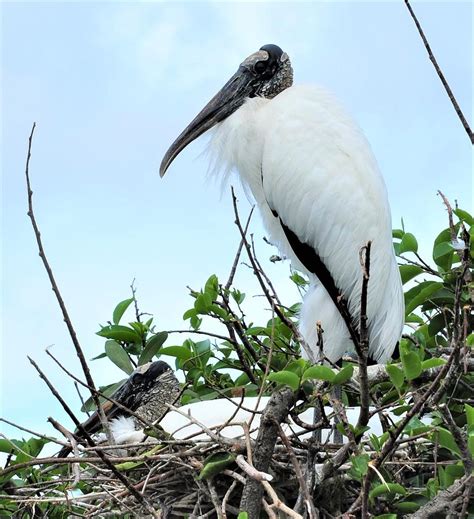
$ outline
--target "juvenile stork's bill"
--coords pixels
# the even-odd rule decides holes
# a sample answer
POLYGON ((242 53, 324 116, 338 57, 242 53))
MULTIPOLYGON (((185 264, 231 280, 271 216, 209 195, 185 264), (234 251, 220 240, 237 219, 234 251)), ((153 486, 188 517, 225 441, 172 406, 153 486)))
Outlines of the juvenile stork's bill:
POLYGON ((362 278, 359 251, 370 240, 372 244, 367 310, 369 331, 369 356, 381 364, 389 359, 400 337, 404 320, 404 305, 401 281, 392 245, 391 217, 385 184, 369 145, 361 130, 330 93, 316 86, 293 86, 293 72, 289 57, 277 45, 266 45, 242 62, 237 71, 178 137, 164 156, 160 170, 162 177, 176 156, 192 141, 208 130, 214 128, 210 149, 214 153, 216 164, 226 172, 236 170, 253 195, 271 239, 296 267, 309 277, 311 286, 304 298, 300 318, 300 332, 318 357, 316 322, 320 321, 324 332, 324 355, 334 362, 353 347, 346 319, 342 318, 335 303, 342 295, 354 324, 359 319, 362 278))
MULTIPOLYGON (((146 436, 144 429, 146 425, 158 423, 168 410, 167 404, 174 404, 180 393, 180 385, 169 365, 162 361, 154 361, 137 367, 125 382, 114 393, 111 397, 113 401, 106 401, 102 406, 105 415, 109 423, 110 431, 116 444, 133 443, 138 443, 144 440, 146 436), (133 415, 127 411, 133 411, 133 415)), ((85 431, 90 435, 97 433, 103 429, 99 414, 96 410, 82 425, 85 431)), ((71 451, 71 447, 63 447, 57 457, 66 457, 71 451)), ((78 440, 82 438, 81 432, 77 429, 74 434, 78 440)), ((101 433, 104 439, 105 435, 101 433)))

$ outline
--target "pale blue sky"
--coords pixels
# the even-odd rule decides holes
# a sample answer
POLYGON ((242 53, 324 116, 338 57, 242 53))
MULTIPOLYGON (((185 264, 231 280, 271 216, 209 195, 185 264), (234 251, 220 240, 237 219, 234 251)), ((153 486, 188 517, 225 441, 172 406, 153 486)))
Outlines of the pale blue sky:
MULTIPOLYGON (((227 190, 221 198, 219 186, 205 181, 208 160, 201 155, 206 138, 193 143, 173 164, 163 181, 158 177, 158 165, 169 144, 237 68, 242 60, 265 43, 277 43, 292 57, 296 82, 319 83, 335 91, 366 132, 386 178, 395 226, 403 216, 407 228, 419 237, 423 250, 429 250, 435 234, 446 222, 436 190, 440 189, 468 209, 471 205, 471 145, 434 71, 402 0, 396 2, 232 3, 3 3, 2 39, 2 157, 3 185, 2 396, 1 415, 37 430, 49 430, 45 419, 50 415, 63 419, 63 413, 26 360, 26 353, 36 358, 75 409, 79 408, 75 390, 44 354, 44 348, 54 343, 54 351, 75 373, 80 371, 56 303, 37 254, 34 238, 27 216, 23 173, 27 139, 33 120, 38 124, 31 165, 36 215, 43 234, 44 244, 88 359, 102 351, 103 341, 93 333, 109 318, 116 302, 129 296, 129 283, 135 277, 141 308, 154 314, 161 329, 182 328, 181 316, 190 304, 186 284, 198 289, 212 272, 224 277, 229 270, 238 241, 227 190)), ((412 2, 434 51, 467 117, 472 121, 472 4, 452 1, 444 3, 412 2)), ((289 266, 282 264, 267 267, 281 293, 293 303, 298 298, 287 282, 289 266)), ((120 374, 104 360, 90 364, 98 384, 113 382, 120 374)), ((275 251, 261 242, 264 233, 257 216, 252 226, 263 261, 275 251)), ((258 293, 251 276, 243 272, 238 281, 249 295, 258 293)), ((249 311, 261 315, 262 299, 249 298, 249 311)), ((250 204, 241 196, 241 212, 247 212, 250 204)), ((170 346, 184 338, 170 338, 170 346)))

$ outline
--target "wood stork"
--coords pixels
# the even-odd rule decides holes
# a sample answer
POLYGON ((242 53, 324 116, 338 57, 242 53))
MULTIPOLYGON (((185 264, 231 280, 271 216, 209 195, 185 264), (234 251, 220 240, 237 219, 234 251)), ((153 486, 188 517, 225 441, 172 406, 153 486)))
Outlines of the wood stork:
MULTIPOLYGON (((158 360, 137 367, 125 382, 115 392, 111 397, 115 402, 107 401, 102 406, 105 415, 110 422, 109 427, 115 443, 119 444, 131 442, 140 442, 145 438, 144 427, 148 424, 160 421, 168 410, 167 404, 174 404, 180 392, 180 385, 169 365, 165 362, 158 360), (118 403, 136 414, 132 415, 114 402, 118 403)), ((81 426, 90 435, 97 433, 102 429, 102 423, 99 415, 96 410, 81 426)), ((71 447, 63 447, 57 457, 66 457, 71 451, 71 447)), ((99 442, 107 440, 105 434, 101 433, 98 438, 99 442)), ((75 434, 79 439, 83 438, 81 430, 76 430, 75 434)))
POLYGON ((160 176, 164 175, 174 159, 189 143, 214 126, 210 148, 217 166, 227 172, 236 170, 253 195, 270 238, 298 269, 307 274, 312 284, 304 298, 300 318, 300 331, 312 349, 317 353, 317 321, 321 322, 324 333, 324 355, 334 362, 353 347, 347 323, 334 305, 340 296, 345 299, 351 318, 358 323, 360 307, 361 277, 359 251, 367 241, 372 240, 370 276, 367 310, 369 334, 369 356, 381 364, 389 359, 400 337, 404 320, 404 304, 401 281, 392 245, 390 209, 384 182, 367 140, 357 125, 328 91, 315 86, 293 86, 293 70, 288 55, 275 45, 265 45, 242 62, 237 71, 177 138, 165 154, 160 167, 160 176))

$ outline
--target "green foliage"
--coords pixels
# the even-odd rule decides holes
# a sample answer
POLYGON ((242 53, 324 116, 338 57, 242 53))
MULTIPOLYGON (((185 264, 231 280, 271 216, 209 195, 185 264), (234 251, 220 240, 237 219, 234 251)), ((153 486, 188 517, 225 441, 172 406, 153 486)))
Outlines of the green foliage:
MULTIPOLYGON (((138 310, 135 295, 118 303, 112 313, 112 320, 98 330, 97 335, 105 339, 103 351, 98 351, 93 359, 107 359, 128 375, 138 366, 156 359, 162 359, 172 364, 185 388, 181 397, 181 404, 232 396, 270 395, 277 387, 285 386, 298 393, 300 403, 294 411, 298 413, 315 405, 316 399, 328 407, 334 386, 341 386, 343 407, 360 406, 360 400, 353 362, 346 362, 340 367, 310 363, 300 358, 300 347, 296 333, 299 303, 270 309, 266 318, 256 322, 249 318, 244 307, 249 297, 232 283, 230 287, 213 273, 199 290, 189 290, 190 303, 182 318, 189 333, 169 333, 151 317, 145 320, 138 310)), ((473 301, 473 282, 459 283, 464 274, 461 261, 464 251, 460 244, 469 242, 473 217, 464 210, 454 209, 457 220, 453 229, 443 229, 435 239, 432 249, 432 261, 423 260, 416 236, 402 228, 394 230, 394 249, 399 258, 401 279, 404 284, 407 328, 393 359, 386 367, 387 376, 371 388, 371 398, 386 412, 383 434, 375 433, 371 426, 357 428, 356 423, 340 424, 336 428, 347 437, 361 437, 361 443, 350 456, 345 485, 357 491, 370 470, 372 461, 391 439, 394 432, 432 379, 446 364, 450 346, 460 329, 468 332, 463 346, 466 352, 474 347, 474 340, 466 310, 473 301), (458 302, 461 308, 456 317, 458 302)), ((405 443, 420 437, 420 443, 413 442, 406 470, 401 464, 385 465, 373 479, 369 494, 371 513, 374 517, 395 517, 413 512, 463 475, 462 450, 451 428, 437 411, 431 408, 425 415, 410 416, 400 436, 405 443), (411 469, 409 463, 414 460, 421 463, 419 468, 411 469)), ((472 372, 459 370, 456 383, 442 401, 442 405, 447 405, 470 451, 474 456, 474 408, 467 401, 474 383, 472 372)), ((32 439, 26 440, 0 440, 0 451, 9 455, 8 466, 14 466, 39 456, 47 440, 32 439)), ((7 483, 22 486, 31 481, 51 482, 62 473, 63 467, 47 471, 40 465, 13 470, 0 478, 0 486, 7 483)), ((234 463, 235 456, 233 452, 214 451, 206 458, 198 476, 200 480, 210 480, 234 463)), ((292 270, 290 278, 302 293, 309 282, 299 273, 292 270)), ((16 514, 19 505, 0 499, 0 514, 16 514)), ((75 508, 56 506, 48 517, 67 517, 75 508)), ((121 463, 120 469, 127 474, 144 465, 142 461, 121 463)), ((99 389, 106 395, 111 395, 126 378, 99 389)), ((76 491, 86 493, 93 491, 85 483, 76 491)), ((94 409, 90 398, 84 405, 82 411, 94 409)), ((238 518, 247 517, 242 511, 238 518)))

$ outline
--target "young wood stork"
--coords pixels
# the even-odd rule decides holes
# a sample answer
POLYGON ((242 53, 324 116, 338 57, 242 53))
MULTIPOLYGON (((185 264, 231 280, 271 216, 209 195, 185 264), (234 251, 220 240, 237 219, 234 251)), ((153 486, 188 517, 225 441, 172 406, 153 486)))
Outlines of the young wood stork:
POLYGON ((210 147, 217 165, 227 172, 237 170, 245 185, 250 188, 271 239, 292 262, 294 266, 309 276, 311 286, 304 298, 300 318, 300 331, 317 356, 317 321, 321 322, 324 333, 324 353, 333 363, 353 347, 347 324, 334 304, 341 295, 345 299, 352 321, 357 324, 359 318, 361 286, 360 250, 368 240, 372 241, 367 311, 369 332, 369 356, 377 362, 387 362, 400 338, 404 319, 404 304, 401 281, 392 245, 391 218, 385 184, 369 145, 358 126, 329 92, 315 86, 293 86, 293 72, 289 57, 277 45, 265 45, 242 62, 238 70, 177 138, 165 154, 160 167, 160 176, 164 175, 174 159, 189 143, 211 128, 215 128, 210 147))
MULTIPOLYGON (((111 397, 115 402, 107 401, 102 406, 105 415, 109 421, 109 428, 116 444, 121 444, 131 442, 140 442, 145 438, 144 427, 149 423, 159 422, 168 410, 167 404, 174 404, 180 393, 180 385, 169 365, 159 359, 137 367, 129 377, 115 392, 111 397), (127 413, 126 409, 133 411, 134 415, 127 413), (115 404, 116 402, 122 405, 125 409, 115 404)), ((103 428, 99 414, 96 410, 81 426, 90 435, 97 433, 103 428)), ((58 453, 58 457, 66 457, 71 451, 71 447, 64 446, 58 453)), ((80 430, 75 430, 76 439, 83 438, 80 430)), ((100 440, 105 441, 106 435, 101 433, 100 440)))

